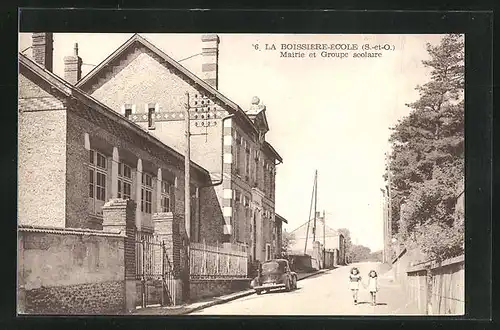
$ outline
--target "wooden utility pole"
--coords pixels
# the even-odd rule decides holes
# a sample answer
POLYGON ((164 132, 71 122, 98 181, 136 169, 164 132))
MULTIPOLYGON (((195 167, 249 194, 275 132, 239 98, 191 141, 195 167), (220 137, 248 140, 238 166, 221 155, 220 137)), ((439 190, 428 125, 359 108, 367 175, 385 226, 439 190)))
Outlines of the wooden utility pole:
POLYGON ((388 212, 387 205, 387 201, 386 196, 385 189, 380 188, 382 195, 383 216, 383 238, 384 246, 382 251, 383 255, 382 257, 383 261, 383 264, 387 262, 386 258, 388 242, 387 231, 387 223, 388 219, 387 212, 388 212))
POLYGON ((313 200, 315 195, 316 183, 314 180, 313 187, 311 198, 310 209, 308 217, 307 227, 305 243, 304 252, 305 255, 307 251, 308 236, 311 218, 311 213, 313 204, 313 200))
POLYGON ((325 209, 323 212, 323 264, 325 267, 326 263, 326 226, 325 209))
POLYGON ((314 244, 316 236, 316 229, 317 211, 317 169, 315 172, 315 186, 314 193, 315 191, 314 200, 314 217, 313 234, 313 244, 314 244))
POLYGON ((191 223, 191 206, 190 183, 190 139, 191 135, 190 128, 190 105, 189 94, 187 91, 185 95, 186 95, 185 113, 185 141, 186 145, 185 152, 185 199, 185 229, 189 240, 191 231, 190 229, 191 223))

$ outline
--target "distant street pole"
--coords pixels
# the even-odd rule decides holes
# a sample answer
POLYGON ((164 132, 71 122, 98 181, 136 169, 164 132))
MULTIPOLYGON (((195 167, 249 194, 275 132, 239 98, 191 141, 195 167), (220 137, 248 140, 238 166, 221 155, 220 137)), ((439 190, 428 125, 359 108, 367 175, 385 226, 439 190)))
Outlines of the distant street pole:
POLYGON ((307 250, 307 246, 308 240, 309 230, 311 219, 311 213, 313 204, 313 200, 315 195, 316 183, 314 180, 313 187, 311 198, 310 209, 308 217, 307 227, 305 243, 304 250, 304 255, 306 254, 307 250))
POLYGON ((323 264, 325 267, 326 263, 326 226, 325 209, 323 212, 323 264))
POLYGON ((314 245, 316 234, 316 229, 317 211, 317 169, 315 172, 315 189, 314 208, 314 216, 313 235, 313 243, 314 245))
POLYGON ((185 152, 185 210, 185 228, 189 240, 190 238, 191 213, 191 209, 190 182, 190 139, 191 135, 190 128, 190 105, 189 94, 190 93, 186 92, 185 117, 185 141, 186 145, 185 152))

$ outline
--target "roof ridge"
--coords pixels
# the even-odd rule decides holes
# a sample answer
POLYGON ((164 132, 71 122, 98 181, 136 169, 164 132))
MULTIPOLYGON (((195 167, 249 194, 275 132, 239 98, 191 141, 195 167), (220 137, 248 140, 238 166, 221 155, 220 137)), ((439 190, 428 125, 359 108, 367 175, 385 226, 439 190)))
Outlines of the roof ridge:
MULTIPOLYGON (((30 66, 34 66, 43 72, 41 73, 47 75, 51 78, 54 79, 68 89, 66 92, 69 97, 74 97, 73 91, 78 93, 83 97, 94 103, 99 107, 103 109, 107 114, 126 121, 126 123, 143 134, 147 138, 152 139, 154 143, 160 144, 160 146, 168 151, 175 157, 184 159, 184 155, 166 144, 154 136, 150 134, 137 124, 122 117, 115 111, 90 95, 86 92, 71 84, 59 76, 43 67, 39 64, 25 55, 20 53, 20 62, 24 64, 28 69, 37 75, 40 76, 40 74, 34 71, 30 66)), ((199 171, 209 173, 205 168, 192 160, 190 160, 191 166, 198 169, 199 171)), ((46 80, 48 84, 54 85, 54 83, 43 77, 40 78, 46 80)), ((98 111, 104 111, 102 110, 94 109, 98 111)))

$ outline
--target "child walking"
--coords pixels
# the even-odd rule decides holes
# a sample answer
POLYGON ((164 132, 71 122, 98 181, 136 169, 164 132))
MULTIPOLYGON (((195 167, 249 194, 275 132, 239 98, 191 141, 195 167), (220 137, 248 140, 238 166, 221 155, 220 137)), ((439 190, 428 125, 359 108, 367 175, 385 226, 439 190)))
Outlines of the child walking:
POLYGON ((376 271, 372 270, 369 272, 368 279, 368 289, 371 295, 372 302, 371 305, 374 306, 376 305, 376 292, 377 294, 379 288, 378 285, 378 277, 376 271))
POLYGON ((359 284, 361 281, 361 275, 359 274, 359 270, 355 267, 353 267, 350 272, 349 279, 349 287, 352 292, 354 304, 357 305, 358 298, 359 284))

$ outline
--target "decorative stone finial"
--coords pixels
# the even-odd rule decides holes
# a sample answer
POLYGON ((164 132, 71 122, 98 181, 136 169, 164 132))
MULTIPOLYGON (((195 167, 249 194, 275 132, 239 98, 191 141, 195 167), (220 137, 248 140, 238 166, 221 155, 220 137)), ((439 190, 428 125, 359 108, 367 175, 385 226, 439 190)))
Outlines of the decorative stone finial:
POLYGON ((256 96, 255 95, 252 99, 252 105, 258 105, 260 103, 260 99, 256 96))

